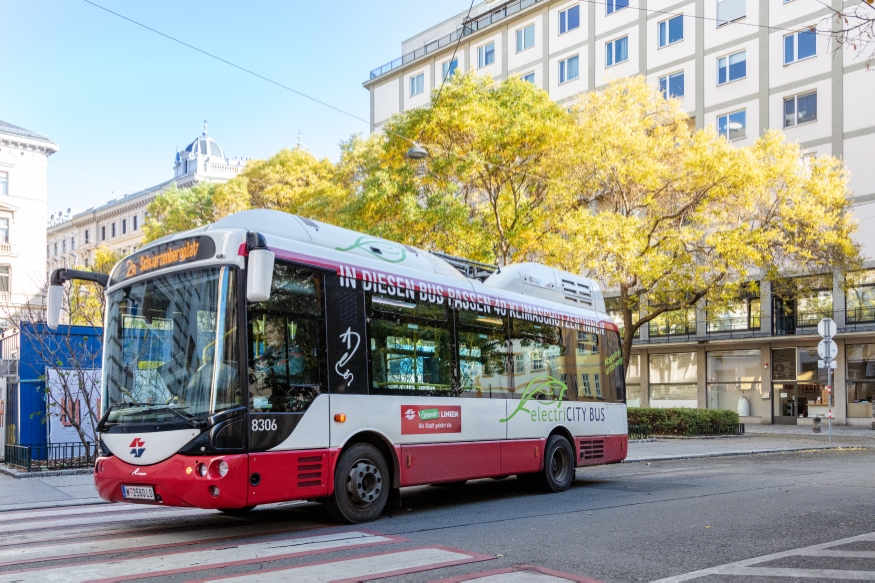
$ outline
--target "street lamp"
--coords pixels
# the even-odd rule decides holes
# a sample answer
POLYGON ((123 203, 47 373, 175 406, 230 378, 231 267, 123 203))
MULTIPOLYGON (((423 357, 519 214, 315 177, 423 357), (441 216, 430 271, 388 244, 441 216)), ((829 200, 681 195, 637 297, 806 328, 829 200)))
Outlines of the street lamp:
POLYGON ((409 149, 406 154, 406 158, 413 160, 420 160, 428 158, 429 156, 428 152, 422 147, 417 143, 414 142, 414 146, 409 149))

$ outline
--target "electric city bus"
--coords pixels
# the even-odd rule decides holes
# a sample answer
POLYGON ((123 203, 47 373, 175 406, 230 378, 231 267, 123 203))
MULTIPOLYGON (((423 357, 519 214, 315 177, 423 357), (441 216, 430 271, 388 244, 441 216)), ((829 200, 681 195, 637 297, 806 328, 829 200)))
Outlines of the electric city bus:
POLYGON ((321 501, 338 520, 356 523, 375 519, 401 487, 513 476, 534 487, 555 493, 569 488, 577 467, 620 462, 628 452, 623 358, 618 329, 607 313, 596 282, 531 262, 497 268, 429 252, 277 211, 253 210, 234 214, 206 227, 156 240, 120 262, 109 276, 60 268, 51 274, 48 326, 57 327, 66 280, 94 280, 106 288, 101 418, 97 428, 101 452, 93 471, 98 494, 107 501, 245 511, 257 505, 296 500, 321 501))

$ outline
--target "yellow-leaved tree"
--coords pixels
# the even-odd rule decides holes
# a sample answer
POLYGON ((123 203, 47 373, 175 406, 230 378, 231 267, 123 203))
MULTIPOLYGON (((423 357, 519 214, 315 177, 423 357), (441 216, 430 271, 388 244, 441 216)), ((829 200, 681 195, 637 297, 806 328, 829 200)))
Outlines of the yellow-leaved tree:
POLYGON ((851 238, 855 230, 847 196, 847 174, 842 163, 830 155, 804 159, 798 145, 787 143, 780 132, 769 131, 747 147, 734 147, 710 127, 690 133, 687 116, 676 99, 665 99, 641 77, 614 82, 602 91, 584 94, 573 111, 575 117, 573 166, 578 187, 559 221, 559 234, 551 236, 553 244, 548 260, 572 272, 582 271, 596 278, 620 297, 616 308, 623 322, 623 355, 627 363, 636 331, 656 318, 707 302, 711 307, 732 303, 760 280, 846 269, 858 264, 858 250, 851 238))
POLYGON ((147 216, 143 226, 144 242, 149 242, 174 233, 185 231, 208 224, 218 218, 215 213, 213 201, 218 185, 214 183, 202 182, 188 188, 179 188, 174 184, 169 188, 157 195, 147 207, 147 216))

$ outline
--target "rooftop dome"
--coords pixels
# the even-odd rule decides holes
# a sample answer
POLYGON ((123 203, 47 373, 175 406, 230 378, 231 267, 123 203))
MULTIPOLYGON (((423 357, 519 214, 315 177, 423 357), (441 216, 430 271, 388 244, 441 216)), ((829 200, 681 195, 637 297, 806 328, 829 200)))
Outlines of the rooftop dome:
POLYGON ((197 155, 206 156, 215 156, 221 158, 225 158, 222 150, 218 143, 209 136, 205 122, 202 136, 195 140, 186 147, 184 151, 197 155))

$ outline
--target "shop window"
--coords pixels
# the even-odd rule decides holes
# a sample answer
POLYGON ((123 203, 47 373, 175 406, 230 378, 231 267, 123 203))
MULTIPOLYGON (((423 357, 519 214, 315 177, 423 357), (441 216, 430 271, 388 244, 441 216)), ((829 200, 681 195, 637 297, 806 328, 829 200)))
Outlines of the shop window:
POLYGON ((875 398, 875 344, 846 345, 847 379, 847 411, 848 417, 859 418, 872 418, 872 403, 875 398))
POLYGON ((512 382, 508 366, 508 337, 506 321, 494 315, 464 311, 459 311, 457 329, 458 341, 458 352, 462 397, 507 398, 511 392, 512 382))
POLYGON ((846 323, 851 324, 870 322, 875 322, 875 270, 847 274, 846 282, 847 287, 846 296, 846 323))
POLYGON ((760 362, 760 350, 737 350, 735 351, 711 352, 707 353, 707 408, 728 410, 759 418, 763 413, 762 399, 760 398, 762 369, 760 362))
POLYGON ((368 296, 369 312, 369 355, 372 385, 370 394, 424 396, 453 396, 454 363, 453 346, 453 325, 446 305, 402 300, 373 293, 368 296))
POLYGON ((684 353, 654 354, 649 355, 649 399, 650 407, 657 408, 678 407, 697 408, 698 404, 697 379, 697 353, 684 353))

